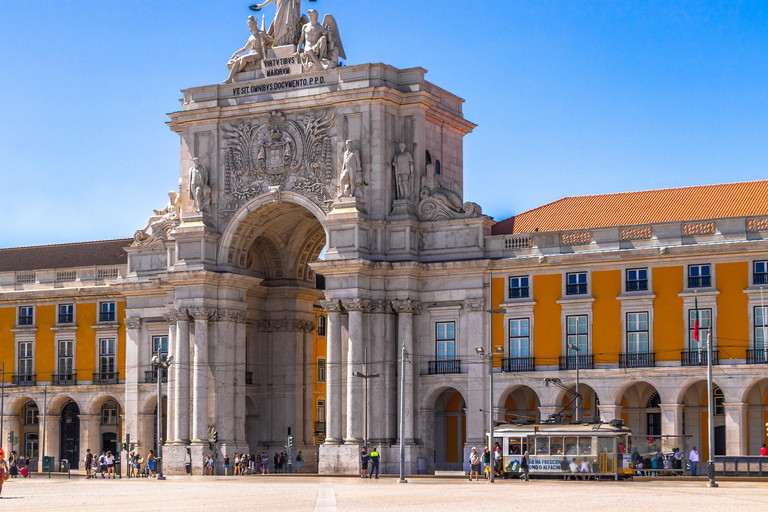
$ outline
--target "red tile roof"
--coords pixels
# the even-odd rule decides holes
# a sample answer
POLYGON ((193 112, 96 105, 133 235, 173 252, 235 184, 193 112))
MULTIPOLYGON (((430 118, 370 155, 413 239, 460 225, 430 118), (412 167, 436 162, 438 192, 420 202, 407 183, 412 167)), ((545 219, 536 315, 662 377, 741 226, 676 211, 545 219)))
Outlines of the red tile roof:
POLYGON ((628 226, 657 223, 768 215, 768 180, 748 182, 596 195, 567 197, 503 220, 493 226, 491 234, 512 234, 539 231, 559 231, 618 226, 628 226))
POLYGON ((112 266, 123 265, 127 263, 127 253, 122 249, 133 243, 132 239, 123 239, 53 245, 0 249, 0 272, 23 271, 94 266, 112 266))

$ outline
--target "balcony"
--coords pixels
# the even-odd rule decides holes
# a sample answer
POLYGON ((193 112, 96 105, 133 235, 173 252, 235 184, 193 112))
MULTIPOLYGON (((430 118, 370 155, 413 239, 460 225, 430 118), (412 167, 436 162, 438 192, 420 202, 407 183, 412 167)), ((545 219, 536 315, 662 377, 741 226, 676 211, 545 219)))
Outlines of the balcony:
POLYGON ((533 357, 511 357, 511 358, 502 358, 502 372, 528 372, 535 371, 535 363, 533 357))
POLYGON ((751 349, 747 351, 747 358, 746 360, 747 364, 768 364, 768 350, 764 349, 751 349))
POLYGON ((253 385, 253 372, 246 372, 245 375, 245 384, 248 385, 253 385))
POLYGON ((16 386, 34 386, 36 383, 36 374, 12 374, 12 384, 16 386))
MULTIPOLYGON (((707 350, 685 350, 681 352, 681 366, 707 366, 707 350)), ((714 348, 713 353, 712 365, 717 365, 719 361, 719 351, 714 348)))
POLYGON ((620 355, 619 364, 620 368, 630 368, 653 367, 655 366, 655 353, 622 353, 620 355))
POLYGON ((431 375, 456 374, 461 373, 461 360, 448 360, 428 361, 428 374, 431 375))
POLYGON ((768 284, 768 273, 756 273, 754 274, 754 278, 753 280, 755 285, 764 285, 768 284))
POLYGON ((688 277, 688 288, 707 288, 711 287, 711 276, 703 276, 699 277, 688 277))
POLYGON ((65 386, 76 385, 76 374, 73 372, 69 373, 52 374, 52 385, 65 386))
POLYGON ((559 369, 562 371, 566 370, 587 369, 593 369, 594 365, 594 356, 590 354, 588 355, 583 355, 561 356, 559 359, 559 369))
POLYGON ((568 284, 566 287, 566 295, 570 296, 573 295, 587 295, 587 284, 583 283, 581 284, 568 284))
POLYGON ((326 432, 326 422, 314 422, 314 435, 323 434, 323 436, 326 432))
POLYGON ((100 372, 96 373, 93 373, 93 384, 105 385, 118 383, 118 372, 100 372))
POLYGON ((635 281, 627 281, 626 286, 626 291, 629 292, 648 291, 648 280, 637 280, 635 281))
MULTIPOLYGON (((157 370, 148 370, 143 373, 145 373, 144 383, 157 383, 157 370)), ((162 383, 167 383, 167 370, 164 369, 161 374, 162 379, 162 383)))
POLYGON ((520 299, 529 297, 529 287, 524 287, 522 288, 509 288, 509 299, 520 299))

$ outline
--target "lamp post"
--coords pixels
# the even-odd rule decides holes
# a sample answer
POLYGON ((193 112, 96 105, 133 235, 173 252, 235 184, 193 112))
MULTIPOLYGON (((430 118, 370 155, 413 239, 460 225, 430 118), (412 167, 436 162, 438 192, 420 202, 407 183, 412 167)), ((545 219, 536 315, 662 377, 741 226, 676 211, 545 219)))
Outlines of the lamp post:
POLYGON ((405 449, 404 439, 405 431, 405 365, 407 353, 404 343, 401 352, 400 387, 400 420, 399 429, 400 445, 399 478, 398 483, 407 483, 405 476, 405 465, 404 467, 405 449))
POLYGON ((576 389, 575 387, 576 395, 576 409, 575 411, 576 423, 580 423, 580 407, 581 403, 580 386, 580 365, 579 356, 580 350, 577 344, 568 344, 568 349, 576 351, 576 389))
POLYGON ((156 370, 157 386, 157 450, 156 463, 158 471, 157 480, 165 480, 163 473, 162 448, 163 439, 162 426, 162 394, 161 390, 162 380, 162 369, 167 371, 173 360, 173 355, 166 358, 156 354, 152 359, 152 363, 156 370))
POLYGON ((708 443, 709 447, 708 466, 708 474, 709 480, 708 487, 719 487, 715 480, 714 455, 714 421, 713 387, 712 364, 712 355, 711 330, 707 330, 707 377, 708 399, 708 443))
POLYGON ((381 375, 377 373, 368 374, 367 348, 366 347, 364 354, 363 372, 355 372, 354 376, 364 379, 364 399, 365 403, 364 410, 365 425, 364 426, 364 445, 367 450, 368 444, 368 435, 369 431, 368 427, 369 409, 368 379, 377 378, 381 375))
MULTIPOLYGON (((487 353, 486 355, 483 347, 479 346, 474 348, 475 350, 482 360, 488 359, 489 365, 489 421, 488 425, 489 431, 489 450, 493 447, 494 431, 494 421, 493 417, 494 409, 493 400, 494 396, 493 387, 493 359, 494 355, 499 355, 503 354, 503 347, 498 346, 494 348, 494 352, 487 353)), ((492 468, 489 472, 489 482, 492 483, 495 481, 494 469, 495 461, 493 458, 493 452, 491 452, 491 458, 490 463, 492 468)))

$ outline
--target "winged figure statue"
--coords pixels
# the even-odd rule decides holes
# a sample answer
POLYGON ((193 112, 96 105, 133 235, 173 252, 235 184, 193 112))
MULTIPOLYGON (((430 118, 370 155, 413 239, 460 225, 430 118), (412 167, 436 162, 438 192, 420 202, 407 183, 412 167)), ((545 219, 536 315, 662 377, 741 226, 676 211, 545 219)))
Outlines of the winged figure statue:
POLYGON ((302 27, 296 50, 300 57, 304 71, 312 71, 336 68, 339 63, 339 59, 347 59, 344 50, 340 37, 336 21, 332 15, 326 13, 321 24, 318 20, 319 16, 317 11, 310 9, 307 18, 302 17, 302 21, 306 20, 302 27))

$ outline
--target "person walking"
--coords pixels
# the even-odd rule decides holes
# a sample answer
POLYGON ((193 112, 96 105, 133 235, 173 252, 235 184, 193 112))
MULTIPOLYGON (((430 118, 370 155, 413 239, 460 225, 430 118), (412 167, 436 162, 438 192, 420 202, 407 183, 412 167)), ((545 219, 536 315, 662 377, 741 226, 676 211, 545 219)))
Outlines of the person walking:
POLYGON ((264 475, 268 475, 269 473, 268 469, 269 467, 269 457, 267 453, 268 452, 263 452, 262 455, 262 474, 264 475))
POLYGON ((148 473, 148 477, 150 478, 154 478, 155 458, 153 451, 154 450, 150 450, 146 460, 146 466, 148 473))
POLYGON ((92 456, 91 469, 91 476, 92 480, 97 478, 97 473, 100 467, 98 457, 94 456, 92 456))
POLYGON ((503 464, 500 445, 499 447, 498 442, 494 448, 494 469, 497 475, 502 475, 503 471, 503 464))
POLYGON ((484 476, 490 484, 490 471, 493 471, 493 467, 491 465, 491 454, 488 447, 486 446, 483 453, 483 459, 482 457, 483 462, 484 468, 483 467, 484 476))
POLYGON ((699 459, 699 455, 695 445, 689 453, 689 459, 691 466, 691 476, 697 476, 698 465, 699 459))
POLYGON ((371 467, 369 478, 373 478, 375 472, 375 478, 379 480, 379 475, 380 455, 378 451, 374 448, 370 453, 371 467))
POLYGON ((760 455, 763 456, 768 456, 768 449, 766 446, 766 444, 763 444, 760 450, 760 455))
POLYGON ((103 479, 106 478, 105 475, 107 471, 107 465, 106 452, 103 451, 99 458, 99 464, 101 475, 103 479))
POLYGON ((18 456, 16 451, 12 451, 9 459, 10 469, 10 476, 13 478, 17 478, 18 472, 18 456))
POLYGON ((477 451, 476 447, 472 447, 470 455, 470 471, 469 480, 472 481, 473 473, 475 476, 475 481, 477 481, 479 477, 480 467, 480 456, 477 451))
POLYGON ((113 480, 115 478, 115 457, 112 455, 111 451, 107 451, 106 455, 107 471, 107 478, 110 478, 110 474, 113 480))
POLYGON ((84 459, 84 463, 86 471, 86 479, 90 479, 92 477, 92 473, 91 468, 93 460, 93 454, 92 454, 90 449, 86 449, 86 454, 84 459))
POLYGON ((529 452, 525 451, 520 463, 520 467, 522 472, 522 477, 526 483, 529 481, 529 452))
POLYGON ((5 458, 5 453, 1 447, 0 450, 0 498, 2 498, 2 490, 3 484, 10 476, 10 469, 7 461, 5 458))
POLYGON ((296 457, 297 469, 297 473, 300 473, 303 461, 302 451, 299 451, 296 457))
POLYGON ((229 455, 225 455, 224 460, 224 465, 223 463, 224 471, 224 476, 228 476, 228 469, 230 460, 228 456, 229 455))
POLYGON ((366 447, 363 447, 361 451, 361 475, 360 473, 361 478, 366 478, 367 476, 368 463, 370 459, 370 457, 367 451, 366 447))

